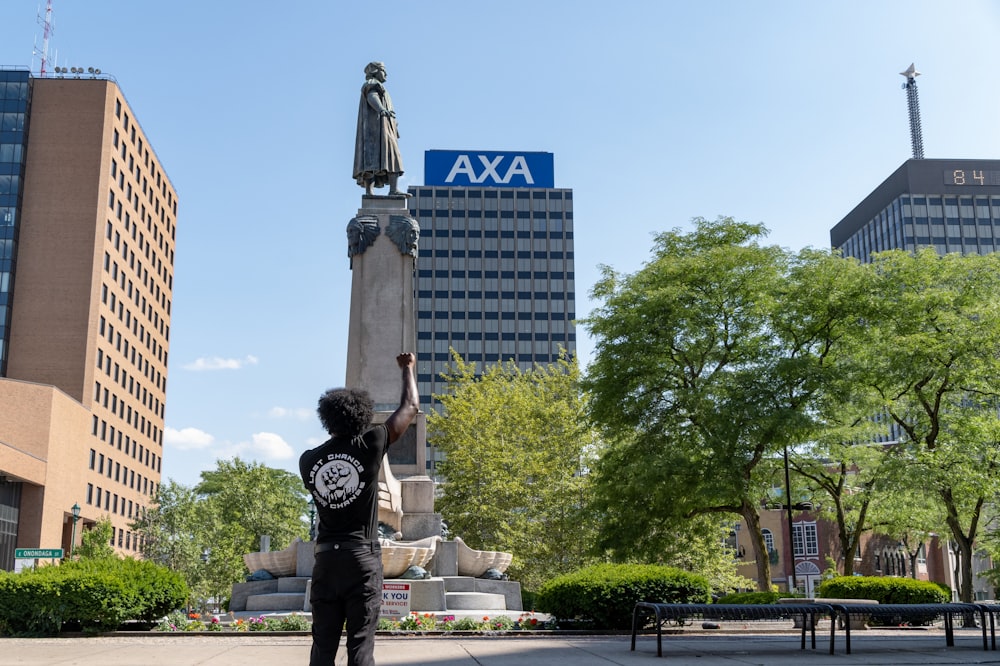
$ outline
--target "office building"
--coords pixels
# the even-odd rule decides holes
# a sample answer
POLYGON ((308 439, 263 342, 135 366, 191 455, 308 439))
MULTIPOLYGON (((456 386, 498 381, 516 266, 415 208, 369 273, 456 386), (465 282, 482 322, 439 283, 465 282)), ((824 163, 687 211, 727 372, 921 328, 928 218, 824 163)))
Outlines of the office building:
POLYGON ((70 549, 88 525, 106 516, 115 528, 111 544, 122 554, 137 554, 140 543, 128 526, 142 514, 160 482, 177 206, 177 194, 118 85, 107 77, 77 74, 34 77, 25 69, 0 69, 0 406, 0 568, 13 569, 15 548, 70 549))
POLYGON ((985 253, 1000 250, 1000 160, 908 159, 831 230, 831 244, 846 255, 868 262, 872 253, 893 249, 914 250, 932 245, 939 253, 985 253))
MULTIPOLYGON (((450 366, 449 348, 480 367, 512 360, 523 370, 558 360, 561 349, 576 352, 573 220, 573 190, 554 187, 552 153, 428 151, 425 156, 425 186, 410 187, 410 214, 419 221, 421 230, 416 285, 418 380, 422 409, 432 407, 432 396, 445 390, 440 374, 450 366)), ((437 459, 435 451, 429 451, 428 466, 431 471, 437 459)))

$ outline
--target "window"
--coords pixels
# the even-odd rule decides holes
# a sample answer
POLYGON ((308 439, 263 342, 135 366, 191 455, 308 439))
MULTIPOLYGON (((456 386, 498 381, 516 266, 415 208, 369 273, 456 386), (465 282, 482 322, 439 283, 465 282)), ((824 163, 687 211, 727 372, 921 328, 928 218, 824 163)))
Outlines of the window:
POLYGON ((816 522, 801 522, 793 524, 793 552, 795 557, 812 556, 818 556, 818 540, 816 522))
POLYGON ((775 550, 773 533, 767 528, 763 528, 761 532, 765 545, 766 549, 769 554, 775 550))

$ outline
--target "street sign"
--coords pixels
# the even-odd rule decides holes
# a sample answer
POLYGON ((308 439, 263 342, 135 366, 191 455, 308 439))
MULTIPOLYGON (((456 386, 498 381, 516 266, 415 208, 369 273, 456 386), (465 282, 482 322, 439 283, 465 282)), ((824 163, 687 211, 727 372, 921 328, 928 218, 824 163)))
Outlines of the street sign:
POLYGON ((64 553, 63 549, 59 548, 53 549, 30 548, 15 549, 15 559, 61 559, 64 553))

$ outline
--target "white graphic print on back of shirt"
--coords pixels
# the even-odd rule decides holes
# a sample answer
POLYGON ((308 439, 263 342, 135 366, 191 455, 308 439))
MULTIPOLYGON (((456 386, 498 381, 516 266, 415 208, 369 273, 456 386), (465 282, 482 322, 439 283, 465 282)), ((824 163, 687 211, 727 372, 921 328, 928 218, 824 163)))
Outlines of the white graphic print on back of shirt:
POLYGON ((330 454, 324 459, 319 461, 313 466, 310 475, 315 487, 318 501, 332 509, 338 509, 348 506, 358 498, 365 487, 365 483, 359 479, 364 470, 363 465, 355 458, 346 454, 330 454))

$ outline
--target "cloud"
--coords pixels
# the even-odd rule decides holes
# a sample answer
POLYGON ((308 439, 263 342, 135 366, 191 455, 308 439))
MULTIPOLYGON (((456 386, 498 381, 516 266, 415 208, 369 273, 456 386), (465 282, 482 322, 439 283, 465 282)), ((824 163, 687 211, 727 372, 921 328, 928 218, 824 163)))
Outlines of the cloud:
POLYGON ((193 362, 183 365, 183 369, 194 371, 237 370, 249 365, 256 365, 258 362, 258 358, 252 355, 247 355, 245 358, 239 359, 215 357, 206 357, 198 358, 193 362))
POLYGON ((241 455, 249 458, 288 459, 295 455, 293 448, 278 434, 266 432, 252 434, 251 442, 242 442, 237 446, 241 451, 241 455))
POLYGON ((313 411, 307 408, 288 408, 276 406, 270 409, 267 413, 268 417, 280 419, 286 418, 290 418, 302 421, 306 421, 314 417, 313 411))
POLYGON ((169 427, 165 427, 164 432, 164 446, 179 450, 194 450, 203 449, 211 446, 214 441, 214 437, 210 434, 196 428, 184 428, 179 430, 169 427))

